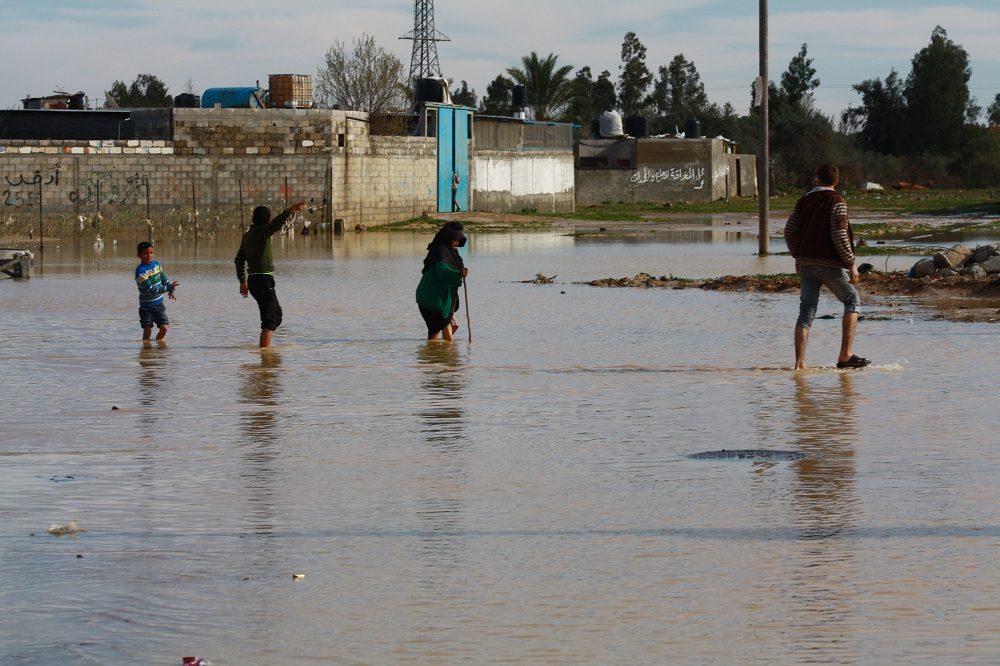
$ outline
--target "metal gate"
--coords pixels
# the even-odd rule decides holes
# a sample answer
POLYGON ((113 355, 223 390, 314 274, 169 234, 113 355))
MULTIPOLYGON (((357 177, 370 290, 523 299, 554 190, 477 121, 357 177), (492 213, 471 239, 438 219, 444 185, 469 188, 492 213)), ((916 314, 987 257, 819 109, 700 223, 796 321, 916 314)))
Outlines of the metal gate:
POLYGON ((469 211, 469 160, 471 109, 460 107, 441 107, 436 107, 437 115, 438 159, 438 212, 469 211))

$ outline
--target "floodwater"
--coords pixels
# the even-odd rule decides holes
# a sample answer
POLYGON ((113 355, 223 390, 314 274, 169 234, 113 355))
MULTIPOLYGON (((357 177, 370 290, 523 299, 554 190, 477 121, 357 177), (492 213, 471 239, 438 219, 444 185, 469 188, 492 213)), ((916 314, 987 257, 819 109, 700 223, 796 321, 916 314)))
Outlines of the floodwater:
POLYGON ((474 235, 466 248, 472 341, 463 304, 457 343, 428 343, 412 297, 428 235, 373 232, 275 238, 276 280, 286 319, 270 351, 256 350, 257 308, 239 297, 232 260, 238 238, 164 240, 155 251, 170 277, 180 282, 166 345, 142 346, 136 312, 134 238, 100 248, 48 243, 30 281, 0 280, 0 353, 5 380, 0 455, 0 664, 175 664, 194 654, 218 666, 268 664, 984 664, 1000 662, 1000 458, 995 361, 1000 327, 891 316, 860 322, 855 350, 875 363, 860 371, 837 371, 840 305, 825 294, 811 335, 808 372, 790 371, 797 295, 596 288, 578 282, 647 272, 692 278, 792 271, 788 256, 756 257, 757 238, 727 228, 584 239, 551 232, 474 235), (694 459, 690 455, 725 448, 805 453, 804 459, 694 459), (47 528, 75 520, 86 533, 50 536, 47 528), (540 272, 557 284, 526 284, 540 272))

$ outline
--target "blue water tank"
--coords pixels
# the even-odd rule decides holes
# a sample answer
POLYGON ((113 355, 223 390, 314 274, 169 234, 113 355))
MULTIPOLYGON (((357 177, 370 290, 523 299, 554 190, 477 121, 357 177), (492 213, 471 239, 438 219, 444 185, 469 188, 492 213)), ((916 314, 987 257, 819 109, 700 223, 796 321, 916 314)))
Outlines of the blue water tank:
POLYGON ((224 108, 266 108, 266 94, 260 87, 220 87, 205 90, 201 98, 201 108, 214 108, 217 104, 224 108))

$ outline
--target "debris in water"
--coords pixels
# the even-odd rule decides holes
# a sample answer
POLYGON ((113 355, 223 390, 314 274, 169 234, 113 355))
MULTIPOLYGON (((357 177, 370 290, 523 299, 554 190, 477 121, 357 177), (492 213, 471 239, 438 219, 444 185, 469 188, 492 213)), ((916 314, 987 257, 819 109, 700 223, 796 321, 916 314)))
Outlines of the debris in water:
POLYGON ((85 528, 78 526, 77 521, 74 520, 65 525, 52 524, 47 530, 47 533, 58 536, 59 535, 65 535, 70 534, 74 535, 80 532, 88 532, 85 528))
POLYGON ((709 451, 689 455, 688 457, 694 459, 736 459, 759 460, 782 461, 791 461, 800 460, 807 457, 804 453, 793 451, 749 450, 723 450, 719 451, 709 451))

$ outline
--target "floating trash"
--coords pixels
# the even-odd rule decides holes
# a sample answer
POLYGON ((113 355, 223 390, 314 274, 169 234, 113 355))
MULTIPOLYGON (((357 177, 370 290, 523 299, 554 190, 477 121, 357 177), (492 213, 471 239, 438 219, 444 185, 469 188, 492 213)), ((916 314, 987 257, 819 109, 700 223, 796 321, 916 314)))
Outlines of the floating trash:
POLYGON ((717 459, 734 460, 738 459, 753 460, 780 461, 792 461, 804 459, 808 456, 804 453, 793 451, 783 451, 748 449, 729 450, 725 450, 718 451, 709 451, 689 455, 688 457, 694 459, 717 459))
POLYGON ((74 535, 80 532, 84 532, 88 531, 84 527, 79 527, 76 520, 74 520, 65 525, 60 525, 54 524, 47 529, 47 533, 54 535, 65 535, 70 534, 74 535))

